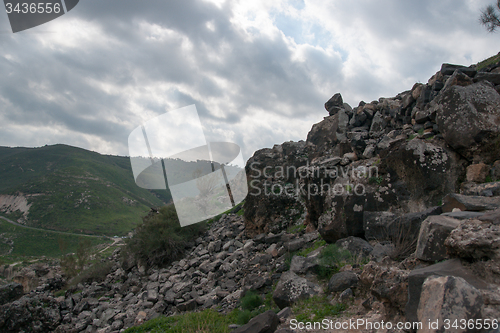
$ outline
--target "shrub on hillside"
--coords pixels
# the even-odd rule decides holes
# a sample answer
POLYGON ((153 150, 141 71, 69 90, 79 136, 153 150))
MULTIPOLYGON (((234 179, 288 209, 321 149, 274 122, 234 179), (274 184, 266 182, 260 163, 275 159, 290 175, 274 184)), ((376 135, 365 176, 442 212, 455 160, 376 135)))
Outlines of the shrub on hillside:
POLYGON ((341 248, 334 244, 329 244, 323 248, 319 256, 319 265, 317 268, 317 273, 319 278, 328 279, 335 273, 338 272, 339 268, 349 263, 353 262, 353 257, 349 251, 341 248))
MULTIPOLYGON (((84 269, 92 254, 92 245, 90 239, 85 238, 79 240, 78 248, 77 249, 76 254, 67 254, 61 257, 60 261, 60 265, 66 277, 71 278, 75 276, 84 269)), ((58 241, 61 252, 66 252, 68 245, 62 238, 59 238, 58 241)))
POLYGON ((164 266, 180 258, 184 252, 185 248, 196 238, 205 231, 206 224, 203 222, 184 227, 181 227, 173 204, 162 207, 158 212, 151 212, 143 218, 143 223, 136 228, 134 236, 127 240, 127 245, 123 256, 131 255, 137 260, 151 266, 164 266))
POLYGON ((107 261, 109 262, 99 262, 92 265, 79 273, 73 278, 69 282, 69 286, 75 286, 81 283, 103 282, 106 278, 106 277, 111 271, 113 266, 113 262, 107 261))

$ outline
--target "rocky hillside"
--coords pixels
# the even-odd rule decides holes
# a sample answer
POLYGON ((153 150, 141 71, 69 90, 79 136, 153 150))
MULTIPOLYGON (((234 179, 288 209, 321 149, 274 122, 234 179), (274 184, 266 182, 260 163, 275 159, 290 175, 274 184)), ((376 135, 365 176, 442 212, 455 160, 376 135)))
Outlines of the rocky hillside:
POLYGON ((311 129, 306 141, 290 142, 257 151, 246 164, 249 192, 245 202, 243 217, 232 212, 213 222, 205 235, 195 240, 183 259, 162 268, 150 267, 128 260, 117 250, 101 264, 108 267, 104 274, 69 288, 64 286, 65 279, 56 268, 37 267, 13 274, 13 281, 23 282, 23 276, 35 276, 37 283, 9 284, 0 289, 0 331, 5 332, 120 332, 133 326, 128 332, 182 331, 239 332, 499 332, 500 300, 500 63, 483 68, 445 64, 426 84, 415 84, 411 90, 352 108, 336 93, 325 105, 328 115, 311 129), (181 318, 192 312, 204 315, 193 330, 183 326, 181 318), (220 322, 216 331, 208 318, 220 322), (236 313, 246 314, 246 320, 237 319, 236 313), (249 308, 249 298, 256 301, 249 308))

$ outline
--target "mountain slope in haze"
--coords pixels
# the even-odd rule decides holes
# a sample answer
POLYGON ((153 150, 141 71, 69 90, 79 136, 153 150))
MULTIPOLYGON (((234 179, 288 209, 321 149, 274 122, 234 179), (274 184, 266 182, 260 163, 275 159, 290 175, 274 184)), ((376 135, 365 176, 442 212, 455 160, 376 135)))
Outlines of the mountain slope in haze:
POLYGON ((138 187, 134 180, 128 157, 105 155, 66 145, 59 144, 39 148, 9 147, 0 147, 0 212, 7 217, 14 218, 26 225, 46 229, 89 234, 116 235, 124 235, 140 222, 149 209, 167 203, 171 200, 169 191, 151 191, 138 187), (24 206, 12 204, 13 200, 17 203, 24 202, 24 206))

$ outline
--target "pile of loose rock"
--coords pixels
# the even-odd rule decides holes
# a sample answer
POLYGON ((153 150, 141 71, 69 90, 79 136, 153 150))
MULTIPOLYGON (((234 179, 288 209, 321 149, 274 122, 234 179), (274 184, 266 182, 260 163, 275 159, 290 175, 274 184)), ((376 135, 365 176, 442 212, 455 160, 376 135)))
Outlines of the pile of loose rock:
POLYGON ((108 260, 114 261, 114 268, 102 283, 81 284, 66 292, 65 296, 56 297, 52 295, 61 285, 56 286, 48 281, 23 296, 22 286, 14 283, 3 287, 0 297, 1 302, 0 327, 4 332, 32 331, 83 332, 118 332, 124 328, 133 326, 163 314, 168 315, 181 312, 209 308, 216 308, 220 311, 227 312, 235 307, 244 292, 251 289, 259 291, 270 290, 274 282, 278 281, 282 273, 286 269, 285 254, 309 246, 319 237, 318 233, 302 234, 290 234, 286 233, 262 235, 253 239, 247 238, 245 234, 245 227, 241 217, 231 213, 213 224, 205 236, 197 239, 195 247, 190 250, 183 259, 163 269, 135 266, 129 271, 125 271, 120 264, 118 250, 108 260))

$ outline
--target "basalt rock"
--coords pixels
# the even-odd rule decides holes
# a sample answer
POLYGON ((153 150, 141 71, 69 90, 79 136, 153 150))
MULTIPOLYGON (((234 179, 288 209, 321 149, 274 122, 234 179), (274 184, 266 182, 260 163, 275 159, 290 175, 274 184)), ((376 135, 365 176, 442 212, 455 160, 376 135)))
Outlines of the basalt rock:
POLYGON ((459 156, 448 148, 442 142, 423 140, 413 140, 407 141, 403 141, 395 145, 383 158, 383 165, 387 165, 387 171, 392 177, 393 181, 401 180, 406 190, 409 194, 408 201, 408 210, 413 211, 419 211, 434 205, 448 193, 456 191, 458 179, 464 172, 464 168, 459 156))
POLYGON ((431 276, 450 276, 459 277, 465 280, 469 284, 478 289, 487 289, 487 284, 476 276, 462 265, 459 259, 452 259, 423 268, 413 270, 408 277, 408 303, 406 304, 405 311, 406 317, 408 321, 418 321, 418 316, 417 312, 419 308, 421 294, 422 292, 422 286, 427 278, 431 276))
MULTIPOLYGON (((479 290, 460 277, 448 276, 431 276, 426 279, 422 286, 422 290, 417 315, 418 319, 423 323, 425 328, 418 332, 446 332, 446 320, 452 323, 456 321, 474 322, 478 319, 482 319, 482 315, 481 311, 483 304, 483 298, 479 290), (429 327, 428 322, 437 323, 436 327, 429 327)), ((453 331, 458 332, 473 332, 477 330, 466 327, 453 331)))
POLYGON ((467 159, 472 160, 474 156, 480 157, 484 163, 490 163, 497 159, 500 154, 500 96, 496 90, 490 85, 484 82, 480 82, 465 87, 455 86, 442 90, 433 102, 432 112, 436 112, 436 119, 439 129, 447 143, 454 149, 467 159))
POLYGON ((16 300, 20 298, 23 294, 23 287, 21 284, 17 283, 11 283, 0 287, 0 305, 2 305, 16 300))
POLYGON ((460 221, 450 217, 442 216, 429 216, 422 224, 418 238, 417 246, 415 256, 419 259, 429 261, 439 261, 448 258, 448 256, 444 243, 446 239, 454 229, 460 225, 460 221))
POLYGON ((246 324, 237 328, 236 330, 232 331, 232 333, 274 333, 276 330, 280 322, 278 317, 276 313, 271 310, 269 310, 261 314, 260 314, 253 318, 246 324))
POLYGON ((494 210, 500 208, 500 197, 469 196, 454 193, 450 193, 443 198, 443 212, 450 212, 456 209, 463 211, 479 211, 494 210))
POLYGON ((292 272, 287 272, 282 274, 277 286, 273 294, 273 299, 280 309, 284 308, 291 305, 297 301, 302 299, 306 299, 317 294, 321 291, 321 287, 300 277, 292 272))
POLYGON ((474 219, 470 219, 462 223, 449 234, 444 243, 450 255, 463 258, 484 259, 500 259, 500 225, 487 221, 482 221, 474 219))
POLYGON ((330 116, 336 114, 339 110, 343 108, 343 101, 342 97, 340 93, 335 93, 325 104, 325 109, 329 112, 330 116))

